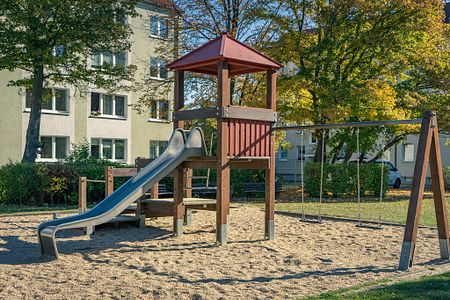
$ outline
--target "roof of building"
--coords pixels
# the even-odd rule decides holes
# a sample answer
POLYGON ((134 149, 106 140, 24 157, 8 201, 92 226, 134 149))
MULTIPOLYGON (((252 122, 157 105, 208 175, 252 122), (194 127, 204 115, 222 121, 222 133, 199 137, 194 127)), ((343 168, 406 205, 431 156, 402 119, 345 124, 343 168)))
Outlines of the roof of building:
POLYGON ((151 5, 155 5, 161 7, 170 9, 174 9, 177 8, 176 6, 172 0, 141 0, 142 3, 150 4, 151 5))
POLYGON ((232 37, 228 33, 224 33, 200 47, 185 55, 169 64, 168 67, 173 70, 181 70, 214 75, 217 75, 217 62, 224 61, 229 63, 230 75, 235 75, 258 72, 269 70, 277 70, 283 66, 281 64, 258 51, 240 42, 232 37))

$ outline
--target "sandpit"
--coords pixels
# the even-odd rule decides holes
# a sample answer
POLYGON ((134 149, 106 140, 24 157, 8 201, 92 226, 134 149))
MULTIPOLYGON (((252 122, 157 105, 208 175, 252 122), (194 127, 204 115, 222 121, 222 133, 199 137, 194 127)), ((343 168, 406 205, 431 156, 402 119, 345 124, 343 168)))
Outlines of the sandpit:
MULTIPOLYGON (((240 206, 231 210, 228 245, 221 247, 215 245, 215 214, 210 212, 195 212, 192 225, 185 227, 185 234, 177 239, 171 236, 171 218, 147 220, 147 228, 141 229, 126 225, 117 230, 112 227, 99 229, 91 238, 81 235, 79 230, 63 232, 57 240, 61 259, 54 261, 46 261, 40 257, 36 234, 36 228, 40 222, 49 219, 50 215, 14 216, 0 217, 0 299, 175 299, 290 299, 350 286, 367 281, 396 276, 403 273, 396 270, 398 263, 403 227, 386 226, 384 230, 374 230, 355 227, 353 223, 328 221, 323 224, 303 223, 292 217, 276 214, 276 241, 263 241, 264 212, 253 206, 240 206)), ((414 268, 408 274, 432 269, 436 272, 450 270, 450 264, 436 259, 439 255, 436 229, 420 229, 414 268)))

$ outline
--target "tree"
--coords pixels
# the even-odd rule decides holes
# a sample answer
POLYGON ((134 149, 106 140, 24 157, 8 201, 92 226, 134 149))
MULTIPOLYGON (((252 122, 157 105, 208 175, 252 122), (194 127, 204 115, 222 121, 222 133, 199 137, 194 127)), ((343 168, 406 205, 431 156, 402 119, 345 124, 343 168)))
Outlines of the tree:
POLYGON ((125 80, 130 80, 135 66, 128 66, 107 64, 94 68, 87 68, 88 58, 94 53, 114 53, 119 54, 129 50, 131 30, 125 21, 125 16, 136 16, 135 5, 137 1, 129 0, 95 0, 91 1, 83 0, 9 0, 0 2, 0 70, 11 70, 20 69, 25 71, 27 75, 8 84, 31 89, 31 107, 30 118, 26 136, 26 143, 22 161, 31 162, 35 161, 38 149, 42 103, 45 99, 44 86, 55 84, 71 84, 79 87, 90 84, 109 89, 117 88, 125 80))
MULTIPOLYGON (((157 47, 158 54, 168 62, 179 56, 184 54, 217 37, 223 32, 227 32, 240 41, 257 48, 261 47, 273 38, 272 20, 265 17, 264 12, 276 13, 280 6, 272 0, 215 0, 211 1, 195 0, 174 0, 173 21, 170 25, 171 29, 179 34, 173 36, 178 41, 169 43, 162 39, 157 47), (175 45, 175 49, 171 49, 169 45, 175 45)), ((211 76, 195 74, 187 74, 186 83, 186 94, 194 100, 191 106, 205 106, 212 105, 216 96, 215 78, 211 76)), ((150 80, 146 80, 139 85, 138 89, 144 91, 139 103, 135 108, 144 112, 149 105, 150 100, 167 97, 168 91, 172 88, 173 79, 169 78, 166 82, 150 80)), ((241 76, 232 79, 233 102, 243 104, 245 98, 252 96, 241 92, 256 83, 251 76, 241 76)))
MULTIPOLYGON (((386 1, 343 0, 290 0, 278 2, 283 3, 279 14, 267 15, 278 25, 278 39, 272 43, 272 56, 283 62, 291 62, 298 67, 298 73, 290 77, 284 77, 279 84, 280 111, 286 122, 330 123, 334 122, 408 118, 420 116, 419 109, 426 104, 437 103, 431 99, 439 95, 448 94, 448 51, 445 42, 448 32, 443 21, 442 0, 422 1, 396 0, 386 1), (441 93, 429 93, 434 89, 441 93)), ((361 143, 370 147, 362 151, 361 155, 370 151, 379 132, 366 130, 361 136, 361 143)), ((398 141, 407 132, 404 127, 387 133, 390 139, 386 144, 392 145, 392 141, 398 141)), ((320 150, 325 138, 320 131, 316 131, 319 141, 316 151, 315 160, 320 161, 321 155, 320 150)), ((355 141, 355 130, 342 131, 346 136, 346 141, 355 141)), ((345 143, 335 142, 332 152, 338 153, 345 143)))

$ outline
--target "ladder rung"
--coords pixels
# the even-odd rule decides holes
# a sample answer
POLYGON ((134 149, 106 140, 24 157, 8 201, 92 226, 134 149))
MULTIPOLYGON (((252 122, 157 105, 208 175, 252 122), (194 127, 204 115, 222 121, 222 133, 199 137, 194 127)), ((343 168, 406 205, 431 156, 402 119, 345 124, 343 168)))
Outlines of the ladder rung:
POLYGON ((192 176, 187 178, 194 179, 206 179, 209 177, 207 176, 192 176))

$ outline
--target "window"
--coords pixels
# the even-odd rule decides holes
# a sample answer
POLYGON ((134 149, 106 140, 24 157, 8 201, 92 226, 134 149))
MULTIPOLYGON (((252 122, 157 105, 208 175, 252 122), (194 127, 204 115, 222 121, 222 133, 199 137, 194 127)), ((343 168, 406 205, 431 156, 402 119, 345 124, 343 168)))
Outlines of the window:
POLYGON ((279 152, 279 159, 282 160, 286 160, 288 155, 288 151, 287 149, 280 146, 279 149, 278 154, 279 152))
POLYGON ((63 159, 67 157, 68 151, 69 137, 60 137, 42 136, 40 139, 40 150, 37 158, 38 160, 47 161, 54 160, 63 159))
POLYGON ((168 144, 168 141, 152 140, 154 141, 150 141, 150 158, 153 159, 157 157, 162 154, 165 150, 168 144))
POLYGON ((315 133, 311 132, 310 137, 310 144, 317 144, 317 137, 315 133))
POLYGON ((150 108, 150 120, 169 120, 169 102, 166 100, 155 100, 157 101, 152 101, 150 108))
MULTIPOLYGON (((61 89, 54 88, 50 89, 44 89, 43 95, 42 110, 49 112, 61 112, 68 113, 68 98, 69 94, 67 89, 61 89)), ((31 109, 31 105, 32 97, 31 90, 26 90, 26 109, 31 109)))
POLYGON ((126 160, 126 140, 120 139, 96 138, 91 138, 91 156, 97 158, 112 160, 117 161, 122 161, 126 160))
POLYGON ((111 116, 121 118, 126 118, 126 97, 118 95, 110 95, 92 92, 91 95, 91 116, 111 116))
POLYGON ((414 160, 414 144, 403 144, 403 161, 406 162, 413 162, 414 160))
POLYGON ((150 77, 152 78, 163 79, 167 79, 168 77, 168 73, 166 65, 164 60, 157 58, 150 58, 150 77))
POLYGON ((58 57, 62 57, 64 54, 65 50, 64 45, 58 45, 53 48, 53 56, 58 57))
POLYGON ((161 18, 156 16, 152 16, 150 19, 150 36, 156 37, 167 38, 168 38, 168 23, 167 19, 161 18))
POLYGON ((124 52, 113 53, 111 52, 94 52, 91 57, 91 67, 94 68, 100 68, 103 64, 107 64, 115 66, 126 66, 126 56, 124 52))
POLYGON ((305 160, 306 149, 305 145, 301 146, 297 146, 297 160, 305 160))

